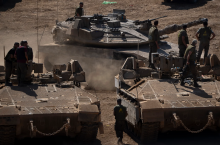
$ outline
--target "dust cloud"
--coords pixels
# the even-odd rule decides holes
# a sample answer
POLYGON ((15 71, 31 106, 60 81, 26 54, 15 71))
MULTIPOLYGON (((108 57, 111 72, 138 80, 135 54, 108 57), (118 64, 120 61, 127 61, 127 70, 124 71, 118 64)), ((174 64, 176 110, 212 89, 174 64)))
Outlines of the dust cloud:
MULTIPOLYGON (((79 47, 77 52, 70 48, 66 47, 67 48, 61 47, 58 52, 51 54, 44 55, 44 59, 41 59, 41 62, 43 62, 47 71, 51 71, 54 64, 68 64, 66 63, 70 61, 70 59, 78 60, 78 61, 85 72, 86 74, 86 81, 88 85, 86 88, 88 89, 103 90, 115 90, 114 83, 114 76, 118 74, 121 67, 124 62, 124 60, 115 60, 107 58, 104 58, 104 56, 101 56, 97 57, 97 55, 102 55, 100 51, 102 50, 97 50, 97 54, 93 54, 85 50, 83 50, 83 47, 79 47)), ((93 48, 87 48, 90 49, 95 49, 93 48)))

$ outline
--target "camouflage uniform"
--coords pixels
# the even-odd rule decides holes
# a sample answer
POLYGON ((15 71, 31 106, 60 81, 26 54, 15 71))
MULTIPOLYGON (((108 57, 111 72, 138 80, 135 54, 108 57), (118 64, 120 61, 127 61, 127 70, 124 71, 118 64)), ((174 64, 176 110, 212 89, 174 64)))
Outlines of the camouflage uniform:
POLYGON ((77 12, 80 16, 82 16, 84 15, 84 11, 83 8, 79 7, 80 8, 77 8, 75 12, 75 16, 77 16, 77 12))
POLYGON ((204 60, 206 58, 208 54, 210 41, 210 37, 213 32, 210 27, 203 27, 205 28, 200 28, 197 33, 199 34, 199 38, 200 42, 199 49, 197 56, 197 62, 201 61, 200 60, 200 59, 203 49, 205 50, 204 56, 204 60))
POLYGON ((149 56, 149 64, 153 64, 151 62, 151 55, 152 53, 156 53, 157 51, 157 46, 155 42, 156 40, 159 44, 160 39, 158 30, 156 26, 152 26, 149 31, 149 43, 150 41, 149 45, 150 49, 149 56))
POLYGON ((117 138, 121 138, 122 140, 123 136, 123 133, 125 125, 125 119, 127 114, 126 107, 125 107, 122 105, 118 105, 114 107, 114 113, 116 122, 115 123, 115 129, 117 138))
POLYGON ((185 53, 187 47, 185 46, 182 40, 182 36, 186 37, 185 38, 185 43, 188 44, 189 44, 188 36, 186 30, 182 29, 182 31, 181 29, 178 35, 178 39, 179 53, 179 57, 184 57, 184 53, 185 53))
POLYGON ((197 81, 197 71, 195 62, 196 60, 196 56, 197 50, 196 52, 196 47, 191 45, 188 45, 188 46, 185 52, 184 57, 186 59, 186 61, 190 50, 192 53, 190 56, 189 63, 191 64, 186 64, 183 70, 183 74, 182 79, 184 79, 189 76, 187 75, 191 72, 193 76, 194 81, 197 81))

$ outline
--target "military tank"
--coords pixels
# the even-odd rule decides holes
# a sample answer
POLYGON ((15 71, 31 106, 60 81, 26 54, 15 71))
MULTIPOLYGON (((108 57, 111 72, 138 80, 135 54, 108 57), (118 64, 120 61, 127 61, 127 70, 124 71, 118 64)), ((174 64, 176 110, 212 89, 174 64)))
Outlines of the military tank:
POLYGON ((219 92, 220 86, 220 82, 216 81, 212 76, 208 76, 202 75, 206 72, 205 69, 199 69, 198 75, 199 83, 202 87, 198 88, 193 87, 193 83, 191 75, 185 79, 185 86, 181 86, 179 82, 181 75, 181 73, 178 68, 182 67, 183 63, 183 58, 171 56, 165 56, 153 53, 151 62, 155 64, 156 69, 152 69, 145 66, 145 63, 132 57, 127 58, 120 70, 119 74, 115 78, 115 86, 117 90, 117 97, 122 99, 122 103, 127 109, 128 115, 126 118, 127 128, 143 142, 151 143, 156 142, 159 132, 163 133, 169 131, 187 131, 191 133, 199 133, 206 129, 218 130, 220 126, 219 124, 220 96, 219 92))
POLYGON ((97 137, 98 128, 100 128, 102 133, 103 133, 101 118, 100 102, 97 97, 80 88, 80 83, 85 81, 85 73, 77 60, 72 60, 66 64, 58 64, 53 66, 53 71, 43 74, 43 64, 32 63, 32 68, 29 64, 29 70, 31 67, 35 74, 30 75, 32 82, 26 87, 22 87, 16 86, 16 73, 12 76, 11 81, 14 86, 6 86, 0 89, 0 144, 5 145, 14 144, 15 139, 32 138, 39 138, 47 136, 54 136, 52 135, 61 136, 75 137, 80 141, 93 141, 97 137))
MULTIPOLYGON (((143 45, 149 43, 148 32, 152 24, 151 22, 157 19, 163 18, 167 16, 165 16, 153 19, 149 19, 144 21, 135 20, 135 21, 127 19, 125 14, 125 10, 114 9, 112 14, 104 15, 95 14, 92 16, 86 16, 69 18, 65 21, 61 22, 57 22, 52 30, 53 38, 54 42, 59 44, 66 43, 80 43, 87 46, 106 47, 110 48, 119 47, 132 47, 137 46, 137 44, 143 45)), ((167 38, 166 34, 172 33, 182 29, 182 25, 171 25, 170 27, 166 27, 166 29, 160 30, 160 40, 167 38)), ((200 24, 208 19, 203 18, 196 21, 190 22, 188 26, 190 27, 196 25, 200 24)))

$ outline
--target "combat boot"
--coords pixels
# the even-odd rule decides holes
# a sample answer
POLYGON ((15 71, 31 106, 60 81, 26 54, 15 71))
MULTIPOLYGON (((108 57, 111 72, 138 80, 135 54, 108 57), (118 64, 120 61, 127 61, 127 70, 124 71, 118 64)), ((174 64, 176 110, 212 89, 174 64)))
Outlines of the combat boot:
POLYGON ((124 145, 122 141, 122 138, 120 137, 119 136, 117 144, 120 145, 124 145))
POLYGON ((196 82, 198 81, 194 81, 194 87, 198 87, 196 88, 202 87, 196 82))
POLYGON ((180 85, 183 86, 185 85, 184 80, 185 79, 181 78, 181 82, 180 85))

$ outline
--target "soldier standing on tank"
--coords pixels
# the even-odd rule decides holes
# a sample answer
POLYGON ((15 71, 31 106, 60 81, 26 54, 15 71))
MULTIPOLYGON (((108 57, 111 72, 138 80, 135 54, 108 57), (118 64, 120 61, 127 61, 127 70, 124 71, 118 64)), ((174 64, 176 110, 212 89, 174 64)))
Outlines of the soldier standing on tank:
POLYGON ((29 46, 27 41, 26 40, 22 40, 22 44, 23 42, 22 46, 26 47, 27 49, 28 60, 31 61, 33 61, 33 51, 31 47, 29 46))
POLYGON ((122 100, 121 99, 117 99, 117 104, 114 108, 114 114, 116 122, 115 123, 115 127, 116 135, 118 139, 118 145, 122 144, 123 145, 122 139, 123 137, 123 133, 125 125, 125 119, 127 115, 127 113, 126 106, 125 108, 122 104, 121 106, 121 102, 122 100))
POLYGON ((187 44, 189 44, 188 36, 187 33, 186 28, 187 30, 187 25, 183 25, 183 29, 181 30, 180 31, 178 35, 178 39, 179 53, 179 57, 184 57, 185 52, 187 47, 187 44))
POLYGON ((17 50, 15 52, 15 57, 17 60, 17 74, 18 86, 22 86, 21 87, 25 86, 24 81, 25 83, 25 77, 27 73, 27 69, 28 57, 27 48, 28 47, 24 46, 24 41, 21 41, 21 46, 17 48, 17 50))
POLYGON ((154 69, 155 69, 155 67, 153 63, 151 63, 151 55, 152 53, 156 53, 159 48, 159 40, 160 42, 159 32, 157 28, 158 24, 158 21, 154 21, 154 26, 151 27, 149 31, 149 43, 150 41, 149 45, 150 49, 149 56, 149 67, 150 67, 154 69))
POLYGON ((187 49, 186 50, 184 55, 184 59, 186 59, 186 64, 183 70, 183 73, 181 79, 181 85, 184 86, 184 79, 189 76, 187 75, 191 72, 193 76, 194 83, 194 87, 200 87, 202 86, 198 85, 197 80, 198 82, 197 77, 196 61, 196 57, 197 49, 196 51, 197 40, 193 40, 191 45, 188 45, 187 49))
POLYGON ((208 27, 208 22, 203 22, 203 26, 205 27, 199 29, 196 34, 197 40, 200 41, 199 50, 197 56, 197 62, 201 61, 200 60, 201 55, 204 48, 205 53, 204 54, 204 60, 208 55, 209 47, 210 43, 210 39, 211 40, 215 38, 215 33, 210 29, 212 28, 208 27), (212 34, 212 38, 211 36, 212 34))
POLYGON ((80 2, 79 4, 79 8, 77 8, 75 12, 75 16, 76 16, 80 17, 84 15, 83 2, 80 2))
POLYGON ((13 48, 9 50, 9 51, 4 59, 5 59, 5 85, 7 86, 11 86, 12 84, 10 82, 10 77, 12 73, 13 67, 13 63, 17 61, 16 60, 14 56, 16 50, 19 46, 19 43, 17 42, 15 42, 13 48))

